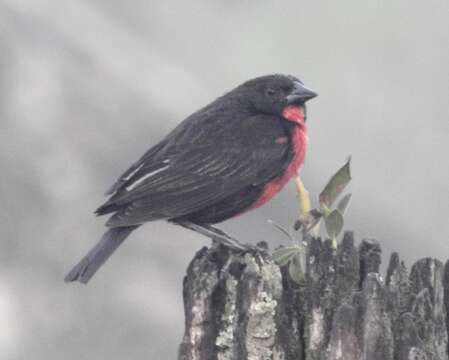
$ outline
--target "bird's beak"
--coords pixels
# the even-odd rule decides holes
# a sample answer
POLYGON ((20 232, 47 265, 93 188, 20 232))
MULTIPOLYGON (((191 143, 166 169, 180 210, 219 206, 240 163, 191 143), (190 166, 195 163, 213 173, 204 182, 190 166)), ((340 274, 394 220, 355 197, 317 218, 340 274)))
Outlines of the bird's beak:
POLYGON ((294 87, 291 93, 286 97, 288 106, 289 105, 294 104, 300 102, 304 103, 304 102, 316 97, 318 94, 314 92, 306 87, 301 83, 299 81, 295 81, 294 83, 294 87))

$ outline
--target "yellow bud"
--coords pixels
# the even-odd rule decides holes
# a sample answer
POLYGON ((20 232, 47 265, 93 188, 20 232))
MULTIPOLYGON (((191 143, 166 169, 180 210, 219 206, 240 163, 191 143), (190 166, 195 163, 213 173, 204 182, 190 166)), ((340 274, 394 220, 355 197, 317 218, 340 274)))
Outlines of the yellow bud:
POLYGON ((303 222, 307 224, 310 218, 310 211, 311 209, 309 193, 308 192, 304 186, 299 176, 297 176, 296 179, 296 185, 299 209, 300 210, 299 219, 303 222))

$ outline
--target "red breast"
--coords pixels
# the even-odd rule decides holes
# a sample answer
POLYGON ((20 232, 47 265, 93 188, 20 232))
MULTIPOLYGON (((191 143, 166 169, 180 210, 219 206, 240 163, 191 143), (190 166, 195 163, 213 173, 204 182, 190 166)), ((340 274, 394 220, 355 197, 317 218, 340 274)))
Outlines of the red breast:
POLYGON ((291 145, 293 149, 293 157, 289 165, 281 176, 266 184, 261 195, 255 203, 251 205, 250 209, 256 208, 266 203, 284 187, 292 177, 296 175, 298 171, 304 162, 308 138, 307 135, 307 130, 305 122, 305 117, 304 108, 300 106, 287 106, 283 111, 282 116, 288 121, 293 122, 298 125, 294 127, 291 133, 291 145))

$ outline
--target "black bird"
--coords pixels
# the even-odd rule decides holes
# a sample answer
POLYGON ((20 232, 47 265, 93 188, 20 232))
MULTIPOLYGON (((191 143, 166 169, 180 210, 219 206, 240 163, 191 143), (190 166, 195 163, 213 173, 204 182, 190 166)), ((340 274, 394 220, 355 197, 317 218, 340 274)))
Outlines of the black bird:
POLYGON ((244 247, 211 224, 218 223, 261 205, 273 197, 297 172, 304 160, 307 140, 305 121, 305 102, 317 96, 296 77, 284 75, 267 75, 247 81, 186 118, 160 142, 151 148, 123 174, 107 192, 110 198, 95 211, 97 215, 113 214, 106 223, 108 229, 99 242, 66 276, 65 281, 79 281, 86 284, 99 268, 131 232, 146 222, 163 219, 202 233, 227 245, 240 248, 244 247))

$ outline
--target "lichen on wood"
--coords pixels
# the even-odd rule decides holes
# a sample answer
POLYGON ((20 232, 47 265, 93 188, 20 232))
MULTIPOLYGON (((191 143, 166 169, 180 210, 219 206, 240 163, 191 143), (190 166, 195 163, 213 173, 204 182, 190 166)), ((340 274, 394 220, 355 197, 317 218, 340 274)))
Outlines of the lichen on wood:
POLYGON ((445 266, 438 260, 428 258, 417 261, 409 273, 397 253, 392 254, 385 281, 379 273, 381 254, 379 242, 371 239, 365 240, 356 248, 352 232, 347 232, 336 250, 330 240, 311 239, 308 248, 305 282, 298 284, 291 280, 286 267, 277 267, 268 251, 262 249, 240 252, 216 245, 199 251, 189 265, 184 283, 185 332, 179 351, 179 360, 228 360, 232 359, 271 360, 414 360, 448 360, 449 261, 445 266))

